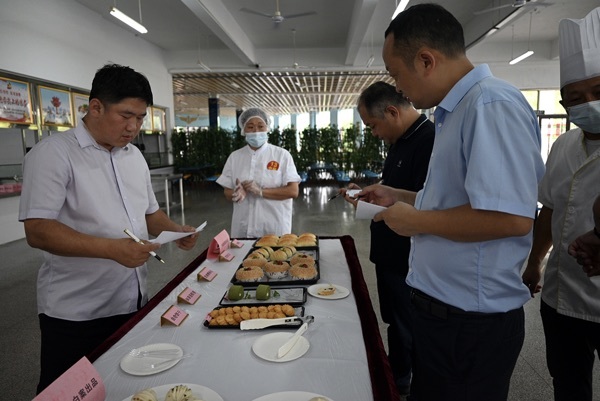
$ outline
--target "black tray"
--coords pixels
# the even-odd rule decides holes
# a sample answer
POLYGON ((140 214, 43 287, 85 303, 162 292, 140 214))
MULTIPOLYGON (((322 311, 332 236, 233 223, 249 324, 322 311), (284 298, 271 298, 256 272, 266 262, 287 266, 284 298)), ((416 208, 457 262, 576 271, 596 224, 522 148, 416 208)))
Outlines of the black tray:
MULTIPOLYGON (((260 284, 268 284, 275 288, 283 287, 308 286, 317 283, 320 278, 320 267, 318 257, 318 248, 315 248, 316 255, 315 262, 315 266, 317 273, 316 277, 311 279, 306 280, 294 279, 289 275, 283 278, 276 279, 272 279, 266 276, 257 281, 251 282, 244 282, 237 279, 236 280, 235 271, 230 282, 233 284, 241 285, 247 288, 255 288, 260 284)), ((244 259, 257 248, 251 248, 248 253, 244 257, 244 259)), ((304 247, 298 252, 309 252, 304 247)), ((243 267, 241 262, 236 271, 243 267)))
POLYGON ((256 289, 245 289, 245 297, 241 299, 237 301, 232 301, 226 298, 229 291, 226 291, 219 304, 223 306, 265 306, 277 304, 288 304, 295 307, 303 305, 307 299, 307 287, 279 287, 271 289, 271 297, 266 300, 256 300, 255 295, 256 289), (274 294, 276 292, 280 295, 274 294))
MULTIPOLYGON (((209 329, 233 329, 240 330, 239 325, 232 325, 222 326, 218 325, 210 326, 209 323, 210 320, 208 320, 209 315, 208 314, 203 323, 204 326, 209 329)), ((274 328, 278 329, 287 328, 296 329, 303 324, 302 320, 297 322, 293 322, 293 324, 275 325, 271 326, 261 329, 256 330, 262 330, 274 328)), ((294 308, 296 312, 295 316, 303 317, 306 309, 302 306, 294 308)), ((227 306, 221 306, 212 309, 219 309, 224 308, 227 306)), ((242 305, 236 306, 255 306, 257 305, 242 305)))

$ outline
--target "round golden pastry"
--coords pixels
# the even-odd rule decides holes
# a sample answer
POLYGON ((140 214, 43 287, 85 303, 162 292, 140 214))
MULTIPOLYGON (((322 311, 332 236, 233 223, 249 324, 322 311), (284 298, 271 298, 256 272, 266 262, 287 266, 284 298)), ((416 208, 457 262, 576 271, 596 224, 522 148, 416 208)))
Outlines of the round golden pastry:
POLYGON ((301 263, 305 263, 314 266, 315 262, 314 258, 310 255, 302 252, 299 252, 292 257, 290 261, 291 265, 293 265, 301 263))
POLYGON ((264 267, 265 275, 272 279, 278 279, 286 277, 290 266, 286 261, 276 260, 265 263, 264 267))
POLYGON ((315 278, 317 275, 317 271, 314 265, 304 263, 293 264, 288 273, 292 278, 300 280, 309 280, 315 278))
POLYGON ((280 239, 277 245, 280 246, 292 246, 296 245, 296 239, 291 238, 288 238, 284 239, 280 239))
POLYGON ((280 236, 280 239, 289 238, 293 238, 294 240, 298 238, 299 237, 295 234, 291 233, 286 233, 288 234, 284 234, 280 236))
POLYGON ((307 238, 305 237, 311 238, 316 241, 317 237, 315 234, 311 233, 303 233, 297 238, 307 238))
POLYGON ((299 247, 307 247, 316 246, 316 240, 313 239, 308 237, 303 237, 305 238, 299 238, 296 242, 296 246, 299 247))
POLYGON ((318 291, 318 295, 325 296, 329 296, 334 294, 336 290, 335 286, 331 285, 327 285, 329 286, 322 288, 318 291))
POLYGON ((283 314, 284 314, 288 317, 296 315, 295 314, 295 310, 292 306, 288 304, 285 304, 281 306, 281 310, 283 314))
POLYGON ((264 265, 267 261, 268 260, 261 255, 252 253, 246 257, 242 263, 242 266, 247 267, 263 267, 264 265))
POLYGON ((282 249, 280 249, 276 251, 271 255, 271 260, 273 261, 277 260, 280 261, 284 261, 288 259, 289 257, 287 253, 282 249))
POLYGON ((264 277, 264 273, 261 267, 255 266, 246 266, 238 269, 235 275, 236 279, 243 282, 254 282, 258 281, 264 277))
POLYGON ((256 246, 268 246, 272 247, 273 246, 277 246, 278 240, 279 242, 279 237, 275 235, 266 235, 262 237, 256 242, 256 246))

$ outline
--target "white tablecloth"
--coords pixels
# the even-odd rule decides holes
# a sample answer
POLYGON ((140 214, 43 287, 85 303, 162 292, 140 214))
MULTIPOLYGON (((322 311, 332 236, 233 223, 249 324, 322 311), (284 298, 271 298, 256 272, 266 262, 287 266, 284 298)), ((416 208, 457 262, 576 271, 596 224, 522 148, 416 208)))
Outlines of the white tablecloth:
MULTIPOLYGON (((325 300, 309 296, 305 305, 305 314, 313 315, 315 319, 303 336, 310 341, 310 348, 304 356, 296 360, 283 363, 268 362, 257 357, 251 350, 253 342, 262 335, 277 331, 294 331, 286 329, 272 329, 245 331, 234 329, 210 329, 203 326, 205 317, 218 303, 229 286, 232 276, 251 246, 252 241, 241 241, 246 245, 231 251, 237 256, 230 262, 204 261, 141 321, 113 346, 93 363, 105 383, 107 394, 106 400, 120 401, 142 389, 167 384, 194 383, 214 389, 225 401, 247 401, 268 394, 284 391, 303 391, 325 395, 335 401, 358 401, 373 400, 373 396, 364 342, 354 294, 340 300, 325 300), (154 343, 171 343, 179 345, 187 353, 191 353, 192 357, 181 360, 175 367, 152 376, 135 376, 125 373, 119 366, 120 361, 131 349, 154 343), (195 305, 178 304, 190 314, 180 327, 160 326, 160 316, 172 305, 176 304, 176 296, 186 287, 190 287, 203 295, 195 305), (197 282, 196 275, 205 265, 219 274, 212 282, 197 282)), ((352 283, 342 245, 338 239, 320 240, 320 283, 333 283, 352 290, 352 283)))

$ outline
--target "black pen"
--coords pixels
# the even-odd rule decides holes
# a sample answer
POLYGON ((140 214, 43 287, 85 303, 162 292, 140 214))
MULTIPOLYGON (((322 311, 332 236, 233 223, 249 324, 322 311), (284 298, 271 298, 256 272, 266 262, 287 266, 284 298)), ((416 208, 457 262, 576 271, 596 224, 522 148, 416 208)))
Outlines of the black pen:
MULTIPOLYGON (((131 239, 140 244, 144 245, 144 242, 141 240, 134 234, 129 230, 127 228, 123 230, 131 239)), ((149 253, 163 264, 165 263, 164 260, 153 251, 150 251, 149 253)))
POLYGON ((337 194, 333 196, 328 199, 328 202, 336 198, 341 195, 341 192, 338 192, 337 194))

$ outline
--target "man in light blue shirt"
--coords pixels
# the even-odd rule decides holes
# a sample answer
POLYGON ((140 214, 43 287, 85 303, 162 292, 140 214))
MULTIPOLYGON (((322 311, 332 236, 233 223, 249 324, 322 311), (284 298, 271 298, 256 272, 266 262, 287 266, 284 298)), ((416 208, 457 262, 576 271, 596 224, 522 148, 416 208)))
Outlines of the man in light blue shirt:
POLYGON ((522 306, 530 297, 527 287, 521 282, 520 271, 531 246, 531 232, 537 204, 537 185, 543 174, 543 163, 540 153, 540 133, 535 114, 519 91, 507 83, 493 77, 485 64, 475 68, 466 57, 462 27, 452 15, 438 5, 424 4, 411 7, 396 17, 387 29, 383 52, 385 64, 399 91, 409 98, 417 108, 437 108, 434 114, 436 135, 425 186, 418 193, 375 186, 363 190, 366 200, 390 207, 376 216, 375 221, 382 220, 398 234, 413 237, 407 282, 412 288, 415 365, 411 393, 420 401, 448 399, 465 400, 506 400, 512 373, 524 339, 524 315, 522 306))

